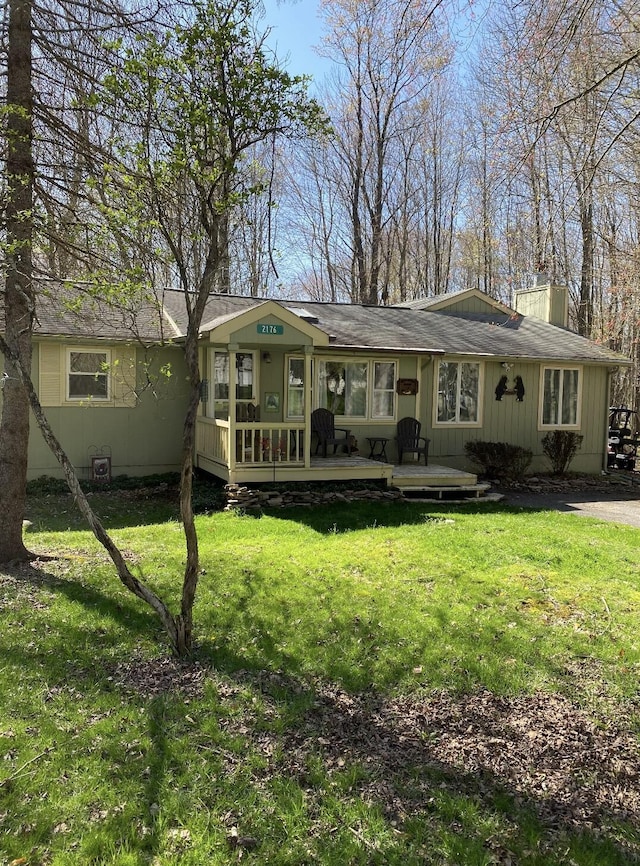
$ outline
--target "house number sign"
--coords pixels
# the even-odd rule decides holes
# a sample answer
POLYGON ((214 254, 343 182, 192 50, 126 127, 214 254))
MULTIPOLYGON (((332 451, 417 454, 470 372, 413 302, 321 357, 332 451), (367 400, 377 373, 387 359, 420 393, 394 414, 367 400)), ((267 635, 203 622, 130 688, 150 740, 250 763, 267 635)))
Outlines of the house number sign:
POLYGON ((284 335, 284 326, 275 324, 257 323, 257 330, 258 334, 265 335, 284 335))

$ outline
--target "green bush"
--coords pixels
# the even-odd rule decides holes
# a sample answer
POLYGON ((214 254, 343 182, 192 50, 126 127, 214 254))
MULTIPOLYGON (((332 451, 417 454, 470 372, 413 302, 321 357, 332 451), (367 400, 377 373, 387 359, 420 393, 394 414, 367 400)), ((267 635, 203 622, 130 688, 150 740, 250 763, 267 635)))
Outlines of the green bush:
POLYGON ((548 433, 542 438, 542 445, 543 451, 551 463, 554 475, 563 475, 567 470, 582 442, 583 436, 572 431, 562 430, 555 430, 548 433))
POLYGON ((512 482, 522 479, 532 460, 532 453, 529 449, 503 442, 492 442, 476 440, 465 442, 465 450, 470 460, 482 467, 484 475, 501 480, 512 482))

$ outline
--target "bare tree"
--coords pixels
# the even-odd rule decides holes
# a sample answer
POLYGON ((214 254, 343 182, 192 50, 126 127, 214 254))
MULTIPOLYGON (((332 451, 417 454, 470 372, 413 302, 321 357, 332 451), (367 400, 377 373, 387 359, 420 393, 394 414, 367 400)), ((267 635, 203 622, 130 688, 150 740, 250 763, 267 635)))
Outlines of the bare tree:
MULTIPOLYGON (((97 538, 105 546, 124 585, 150 605, 160 617, 175 653, 188 653, 193 641, 193 611, 199 571, 198 544, 191 503, 193 446, 200 387, 198 340, 204 309, 227 263, 229 215, 250 187, 243 173, 243 157, 258 143, 277 135, 298 135, 323 122, 322 111, 306 95, 306 79, 291 77, 267 57, 261 37, 254 32, 252 0, 196 3, 177 12, 176 26, 156 25, 152 31, 123 40, 119 63, 99 80, 101 91, 100 109, 111 125, 112 148, 107 159, 95 158, 77 184, 102 215, 101 232, 111 232, 116 248, 131 249, 149 261, 158 245, 149 248, 145 226, 152 225, 183 290, 188 322, 184 351, 191 387, 183 431, 180 504, 187 549, 180 613, 174 615, 162 600, 135 578, 82 493, 75 472, 42 411, 30 377, 30 357, 13 338, 12 311, 6 310, 7 327, 0 343, 8 367, 15 372, 21 400, 32 409, 43 434, 62 467, 70 487, 97 538)), ((16 208, 31 214, 23 194, 32 175, 31 164, 21 166, 23 183, 17 188, 16 208)), ((15 120, 31 123, 31 114, 17 101, 20 94, 12 90, 15 120)), ((30 254, 30 242, 12 245, 21 255, 30 254)), ((29 313, 33 317, 32 296, 21 290, 15 295, 30 302, 29 313)), ((20 126, 21 143, 29 138, 31 126, 20 126)), ((18 444, 26 456, 26 430, 22 430, 18 444)), ((31 222, 15 220, 17 228, 33 230, 31 222)), ((30 349, 31 328, 21 326, 30 349)), ((28 22, 21 24, 29 46, 28 22)), ((98 277, 96 284, 99 293, 106 284, 98 277)), ((85 267, 94 268, 94 261, 84 261, 85 267)), ((18 277, 26 268, 15 268, 18 277)))
POLYGON ((6 56, 6 124, 3 130, 4 181, 3 210, 4 240, 1 247, 4 284, 3 303, 5 344, 0 445, 0 562, 29 557, 22 540, 22 522, 24 514, 29 426, 28 397, 20 377, 30 375, 37 276, 64 268, 66 276, 73 276, 75 260, 84 259, 85 265, 99 248, 86 234, 91 225, 88 219, 83 233, 75 215, 83 213, 79 195, 84 167, 96 150, 88 135, 87 118, 75 96, 91 97, 96 68, 109 52, 101 37, 123 25, 132 29, 138 19, 137 12, 123 13, 115 1, 101 0, 91 7, 69 0, 63 4, 33 4, 31 0, 10 0, 0 43, 0 52, 6 56))
POLYGON ((243 171, 245 155, 253 153, 256 145, 278 135, 303 135, 324 121, 321 110, 306 94, 306 79, 292 77, 269 59, 261 37, 253 31, 253 6, 251 0, 195 3, 173 29, 137 42, 124 53, 121 66, 108 77, 111 111, 120 118, 125 132, 117 147, 121 155, 117 169, 95 182, 109 181, 109 186, 120 195, 111 204, 120 224, 124 215, 134 226, 140 220, 152 218, 171 258, 183 295, 188 321, 183 348, 189 379, 189 398, 183 429, 180 505, 187 552, 179 614, 171 617, 170 638, 176 653, 186 654, 192 646, 193 609, 199 574, 198 542, 191 502, 195 429, 201 382, 198 343, 204 311, 227 257, 229 218, 235 205, 246 197, 247 188, 262 185, 243 171))
MULTIPOLYGON (((323 5, 328 31, 323 50, 339 64, 341 72, 332 85, 333 97, 328 104, 334 133, 328 144, 332 156, 322 159, 323 183, 330 185, 336 194, 332 200, 332 232, 342 240, 339 249, 331 243, 325 245, 333 250, 333 261, 327 272, 335 273, 336 266, 348 276, 347 292, 351 301, 374 304, 386 301, 393 288, 389 283, 392 254, 388 244, 395 234, 392 225, 396 176, 403 166, 403 143, 424 120, 415 107, 421 103, 434 76, 447 62, 449 57, 445 40, 439 36, 435 26, 436 12, 442 3, 412 2, 408 0, 328 0, 323 5)), ((325 194, 323 214, 326 210, 327 199, 325 194)))

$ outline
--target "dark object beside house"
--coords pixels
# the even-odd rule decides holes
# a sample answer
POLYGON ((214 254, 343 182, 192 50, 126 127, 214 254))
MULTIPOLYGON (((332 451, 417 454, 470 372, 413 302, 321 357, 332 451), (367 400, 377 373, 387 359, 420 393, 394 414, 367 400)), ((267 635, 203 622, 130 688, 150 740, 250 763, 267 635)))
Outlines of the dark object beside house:
POLYGON ((399 464, 402 464, 404 453, 414 453, 418 455, 418 462, 423 453, 426 467, 428 462, 428 449, 430 440, 420 435, 421 428, 421 424, 417 419, 410 417, 405 417, 398 422, 396 439, 398 451, 399 464))
POLYGON ((350 454, 349 443, 350 430, 345 428, 340 428, 335 426, 335 419, 332 412, 323 408, 315 409, 311 414, 311 433, 317 437, 317 443, 315 453, 317 454, 322 446, 322 456, 327 457, 327 445, 333 445, 333 453, 335 454, 337 450, 337 446, 342 443, 347 449, 347 453, 350 454))
POLYGON ((638 412, 626 407, 611 407, 609 411, 608 451, 607 463, 608 468, 616 468, 630 470, 635 470, 637 454, 640 441, 638 434, 638 412), (632 427, 636 428, 632 434, 632 427))
POLYGON ((496 387, 495 392, 495 398, 497 401, 501 401, 504 394, 508 392, 508 380, 507 376, 503 375, 500 379, 496 387))

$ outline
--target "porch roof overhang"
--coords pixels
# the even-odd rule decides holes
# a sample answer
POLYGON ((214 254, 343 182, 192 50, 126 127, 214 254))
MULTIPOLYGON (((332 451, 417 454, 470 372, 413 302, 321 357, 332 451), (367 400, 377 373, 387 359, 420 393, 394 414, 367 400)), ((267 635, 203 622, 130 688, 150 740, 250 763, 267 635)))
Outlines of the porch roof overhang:
POLYGON ((266 300, 248 309, 236 311, 213 319, 203 324, 200 330, 200 337, 211 343, 224 344, 236 342, 238 333, 244 329, 256 326, 254 342, 260 342, 260 326, 267 328, 271 325, 282 326, 283 330, 282 339, 275 341, 270 336, 269 343, 279 342, 285 344, 291 342, 284 331, 285 327, 295 332, 296 336, 293 342, 299 343, 301 335, 311 346, 329 346, 331 336, 314 324, 297 315, 276 301, 266 300))

